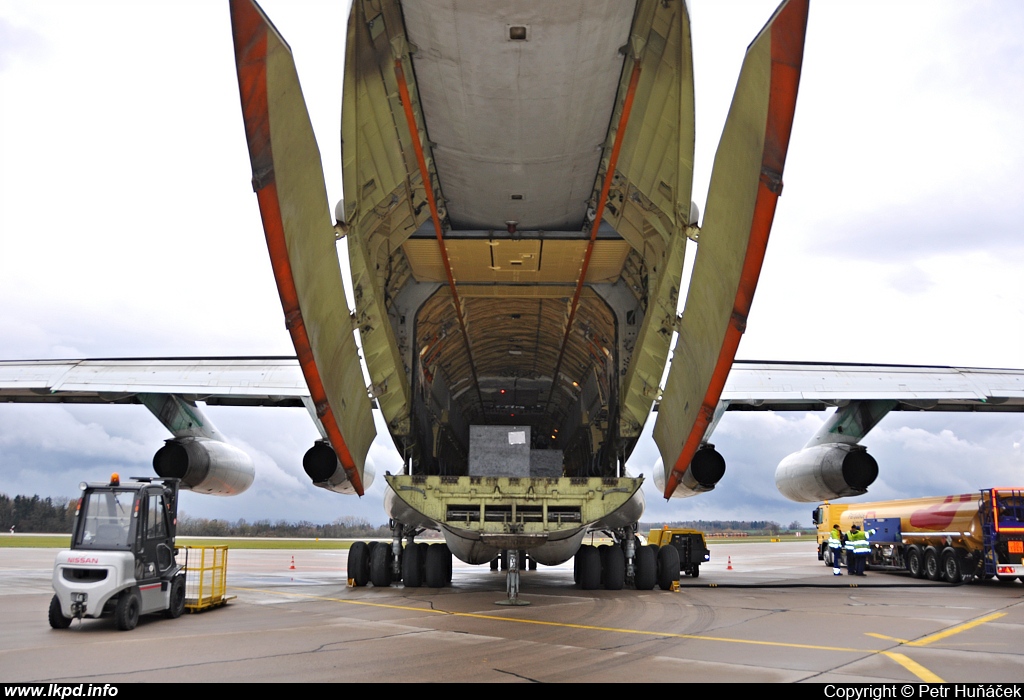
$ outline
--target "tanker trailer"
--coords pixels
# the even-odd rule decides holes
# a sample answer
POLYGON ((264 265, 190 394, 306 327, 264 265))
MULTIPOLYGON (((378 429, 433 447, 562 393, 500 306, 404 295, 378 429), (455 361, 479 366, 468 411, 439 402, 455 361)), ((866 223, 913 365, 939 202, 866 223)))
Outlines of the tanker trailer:
POLYGON ((818 528, 818 557, 829 566, 833 565, 827 544, 829 533, 835 524, 846 534, 854 524, 869 532, 870 550, 868 565, 871 569, 909 572, 914 577, 958 583, 995 576, 1003 581, 1024 580, 1024 488, 991 488, 968 494, 849 504, 824 503, 813 511, 814 522, 818 528))

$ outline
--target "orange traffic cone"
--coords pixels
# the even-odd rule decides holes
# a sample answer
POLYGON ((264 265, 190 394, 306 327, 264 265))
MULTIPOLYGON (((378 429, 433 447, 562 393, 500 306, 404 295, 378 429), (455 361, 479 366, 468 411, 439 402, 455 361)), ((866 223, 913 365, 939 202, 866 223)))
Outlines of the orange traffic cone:
POLYGON ((733 570, 733 568, 731 564, 731 555, 730 557, 729 555, 728 560, 727 570, 733 570))
POLYGON ((292 555, 289 569, 291 570, 295 570, 296 567, 295 566, 294 555, 292 555))

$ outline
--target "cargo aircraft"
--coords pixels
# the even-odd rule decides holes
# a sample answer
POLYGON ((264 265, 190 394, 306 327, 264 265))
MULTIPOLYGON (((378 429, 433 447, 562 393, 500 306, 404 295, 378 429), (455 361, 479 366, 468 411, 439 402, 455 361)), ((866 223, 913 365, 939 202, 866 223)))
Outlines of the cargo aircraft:
POLYGON ((683 0, 512 0, 498 4, 429 0, 353 0, 347 28, 341 128, 344 198, 330 214, 320 157, 288 44, 252 0, 231 0, 231 16, 242 114, 255 192, 285 320, 297 357, 0 362, 0 400, 144 403, 174 435, 155 455, 153 468, 197 492, 228 495, 245 490, 255 477, 251 458, 225 440, 196 404, 306 406, 322 436, 302 460, 315 486, 361 496, 373 477, 365 459, 375 433, 372 409, 379 408, 404 466, 401 473, 384 475, 393 542, 351 548, 348 575, 356 585, 444 586, 451 581, 451 555, 471 564, 506 562, 509 600, 516 601, 522 562, 556 565, 575 557, 576 577, 583 588, 669 588, 680 572, 674 548, 642 546, 635 532, 644 507, 640 483, 624 466, 652 412, 665 470, 654 477, 666 499, 711 491, 725 473, 725 461, 708 440, 725 409, 783 410, 840 407, 809 444, 778 466, 777 484, 790 499, 815 500, 864 493, 879 469, 858 441, 891 409, 1023 410, 1024 382, 1020 372, 927 367, 733 363, 755 291, 783 178, 802 62, 808 0, 786 0, 747 49, 716 157, 702 220, 691 198, 694 145, 694 99, 689 20, 683 0), (347 246, 354 298, 347 299, 336 246, 347 246), (582 542, 592 532, 605 532, 616 544, 598 550, 582 542), (686 246, 697 246, 687 288, 682 290, 686 246), (427 545, 415 539, 426 530, 440 530, 446 544, 427 545))

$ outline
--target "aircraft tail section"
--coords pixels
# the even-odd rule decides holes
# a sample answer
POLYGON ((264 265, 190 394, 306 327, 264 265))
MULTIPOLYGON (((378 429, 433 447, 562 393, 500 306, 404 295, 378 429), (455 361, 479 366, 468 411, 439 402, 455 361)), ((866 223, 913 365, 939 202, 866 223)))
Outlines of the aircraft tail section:
POLYGON ((665 465, 665 498, 708 490, 715 484, 700 483, 689 469, 711 422, 743 332, 762 264, 778 198, 782 188, 782 174, 791 131, 801 67, 808 9, 808 0, 785 1, 748 49, 716 156, 697 251, 671 370, 664 390, 654 434, 665 465))
POLYGON ((355 492, 363 495, 363 467, 375 430, 352 328, 336 250, 336 239, 324 183, 320 155, 301 91, 290 49, 255 3, 250 0, 232 0, 231 16, 242 110, 253 173, 253 186, 258 198, 270 256, 288 328, 318 416, 355 492))

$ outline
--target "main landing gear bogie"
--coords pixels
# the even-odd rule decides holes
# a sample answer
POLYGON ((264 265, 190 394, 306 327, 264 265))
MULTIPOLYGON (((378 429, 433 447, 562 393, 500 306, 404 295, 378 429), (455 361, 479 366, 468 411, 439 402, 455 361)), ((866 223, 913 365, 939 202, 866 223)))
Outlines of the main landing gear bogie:
POLYGON ((452 581, 452 554, 445 543, 408 542, 402 549, 396 566, 393 543, 377 541, 371 543, 355 542, 350 546, 348 560, 348 578, 351 586, 360 587, 371 584, 375 587, 388 587, 394 583, 402 582, 406 587, 417 588, 425 585, 432 588, 446 587, 452 581))

